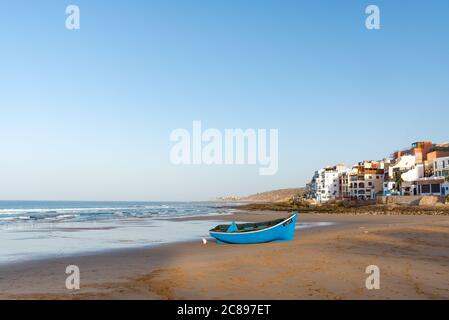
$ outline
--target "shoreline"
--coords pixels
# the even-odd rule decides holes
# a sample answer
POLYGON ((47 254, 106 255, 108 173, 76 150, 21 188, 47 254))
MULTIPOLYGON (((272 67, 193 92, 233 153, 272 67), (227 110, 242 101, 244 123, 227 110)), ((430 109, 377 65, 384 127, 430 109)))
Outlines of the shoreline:
MULTIPOLYGON (((446 280, 449 275, 449 218, 445 216, 393 216, 301 214, 300 221, 309 222, 336 222, 332 225, 300 230, 295 232, 295 240, 283 243, 270 243, 254 245, 219 245, 212 241, 204 245, 199 241, 165 244, 144 248, 118 249, 106 253, 59 258, 0 267, 0 299, 360 299, 449 299, 449 285, 446 280), (70 264, 78 265, 81 272, 81 290, 71 292, 65 288, 65 267, 70 264), (370 291, 364 288, 366 265, 377 264, 381 271, 381 290, 370 291)), ((285 213, 267 212, 243 212, 225 216, 227 219, 259 221, 287 215, 285 213)), ((204 217, 211 220, 215 217, 204 217)))
MULTIPOLYGON (((201 238, 196 239, 192 239, 142 245, 119 248, 111 248, 99 249, 95 251, 83 251, 72 253, 68 253, 64 255, 59 254, 46 254, 39 257, 32 258, 25 260, 20 260, 9 262, 0 262, 0 272, 2 269, 7 269, 15 266, 19 266, 44 262, 55 261, 62 259, 73 259, 86 257, 99 256, 111 254, 121 254, 130 251, 150 250, 150 249, 161 246, 187 244, 192 244, 201 240, 201 238)), ((233 221, 240 222, 246 222, 247 220, 258 221, 276 219, 280 217, 277 213, 269 212, 251 213, 239 212, 216 215, 204 215, 196 216, 176 217, 161 219, 165 221, 178 222, 180 223, 187 221, 214 221, 217 223, 228 223, 233 221), (259 218, 263 216, 263 220, 259 218)), ((204 237, 208 242, 216 240, 208 234, 204 237)), ((95 229, 102 230, 110 229, 112 227, 96 227, 95 229)), ((319 225, 315 227, 326 227, 325 225, 321 226, 319 225)), ((211 224, 210 228, 216 226, 211 224)), ((89 230, 93 230, 94 228, 88 228, 89 230)), ((161 218, 154 218, 157 220, 161 218)), ((55 228, 54 230, 59 230, 55 228)))

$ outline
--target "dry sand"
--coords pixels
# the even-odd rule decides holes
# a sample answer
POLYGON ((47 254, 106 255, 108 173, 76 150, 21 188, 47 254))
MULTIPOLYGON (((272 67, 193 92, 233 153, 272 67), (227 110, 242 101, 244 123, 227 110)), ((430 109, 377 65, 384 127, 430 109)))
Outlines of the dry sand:
MULTIPOLYGON (((141 249, 123 250, 99 254, 47 260, 0 267, 0 299, 449 299, 449 216, 394 216, 305 214, 299 218, 305 222, 336 222, 331 226, 300 230, 296 234, 295 240, 290 242, 252 245, 218 245, 210 241, 204 246, 200 239, 193 243, 181 243, 141 249), (78 265, 81 271, 81 290, 69 292, 65 287, 65 267, 70 264, 78 265), (366 277, 365 270, 368 265, 377 265, 380 269, 380 290, 368 290, 365 286, 366 277)), ((286 213, 252 212, 223 217, 229 220, 258 221, 286 216, 286 213)))

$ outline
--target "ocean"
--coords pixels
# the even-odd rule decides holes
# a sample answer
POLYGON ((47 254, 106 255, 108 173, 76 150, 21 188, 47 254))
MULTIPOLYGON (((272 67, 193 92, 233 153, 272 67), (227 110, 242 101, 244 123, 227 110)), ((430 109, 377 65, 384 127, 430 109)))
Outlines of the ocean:
POLYGON ((229 214, 235 211, 226 203, 194 202, 104 202, 54 201, 0 201, 0 264, 59 256, 66 256, 112 249, 129 248, 196 239, 201 242, 202 237, 208 237, 208 230, 220 222, 220 215, 229 214), (204 221, 200 220, 177 222, 176 218, 195 216, 217 216, 217 221, 210 220, 204 221))
POLYGON ((97 202, 63 201, 0 201, 0 225, 19 223, 62 222, 60 221, 74 222, 89 221, 110 220, 128 218, 134 218, 138 219, 156 217, 180 217, 212 215, 216 215, 228 213, 233 210, 224 208, 230 204, 224 203, 194 202, 97 202))

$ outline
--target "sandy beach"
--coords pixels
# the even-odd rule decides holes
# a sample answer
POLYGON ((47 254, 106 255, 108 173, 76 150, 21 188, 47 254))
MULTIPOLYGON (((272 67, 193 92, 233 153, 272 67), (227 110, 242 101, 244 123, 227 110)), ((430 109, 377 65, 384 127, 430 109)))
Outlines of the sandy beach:
MULTIPOLYGON (((253 245, 218 245, 210 239, 206 245, 201 240, 137 249, 114 250, 109 252, 12 264, 0 267, 0 299, 449 299, 449 216, 334 215, 309 213, 300 215, 300 220, 304 222, 334 222, 329 226, 297 230, 294 241, 253 245), (79 266, 81 273, 81 290, 70 291, 65 288, 65 267, 73 264, 79 266), (380 270, 380 290, 368 290, 365 286, 367 265, 377 265, 380 270)), ((262 212, 246 212, 221 217, 226 220, 247 221, 260 221, 286 216, 288 213, 262 212)), ((214 220, 214 217, 198 217, 194 219, 214 220)), ((182 228, 182 220, 193 218, 177 219, 182 228)))

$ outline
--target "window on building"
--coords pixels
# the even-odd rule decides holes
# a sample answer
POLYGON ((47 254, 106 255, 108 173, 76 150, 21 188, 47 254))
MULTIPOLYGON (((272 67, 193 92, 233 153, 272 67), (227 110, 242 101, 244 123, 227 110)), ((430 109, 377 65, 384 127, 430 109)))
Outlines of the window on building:
POLYGON ((432 184, 431 187, 431 192, 434 193, 439 193, 441 192, 441 188, 440 184, 432 184))
POLYGON ((372 182, 368 182, 368 185, 371 186, 372 186, 372 182))
POLYGON ((430 193, 431 188, 429 184, 423 184, 425 185, 421 185, 421 193, 425 194, 430 193))

